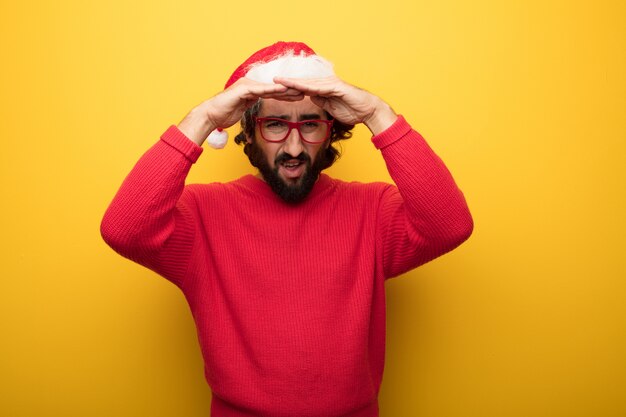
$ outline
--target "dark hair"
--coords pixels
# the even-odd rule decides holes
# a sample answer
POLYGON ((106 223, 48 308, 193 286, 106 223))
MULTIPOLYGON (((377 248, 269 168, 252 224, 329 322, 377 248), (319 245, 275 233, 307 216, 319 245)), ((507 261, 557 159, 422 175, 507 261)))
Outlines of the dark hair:
MULTIPOLYGON (((321 164, 321 169, 325 169, 331 166, 341 155, 341 151, 332 145, 337 141, 351 138, 354 125, 345 124, 338 121, 334 120, 330 136, 330 146, 320 155, 322 159, 321 164)), ((244 144, 244 152, 250 159, 250 148, 251 144, 247 142, 247 136, 255 140, 255 130, 256 124, 254 118, 259 114, 263 100, 259 99, 254 105, 245 111, 242 117, 241 122, 242 131, 234 138, 235 142, 240 145, 244 144)), ((327 111, 326 114, 331 121, 333 118, 327 111)))

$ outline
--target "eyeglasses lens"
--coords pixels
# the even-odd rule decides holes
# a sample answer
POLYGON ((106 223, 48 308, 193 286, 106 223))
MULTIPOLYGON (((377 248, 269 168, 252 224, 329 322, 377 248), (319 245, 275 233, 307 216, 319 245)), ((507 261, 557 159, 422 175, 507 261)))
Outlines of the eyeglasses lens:
MULTIPOLYGON (((298 129, 301 135, 306 141, 314 143, 321 143, 327 138, 328 128, 328 124, 321 122, 313 120, 307 121, 298 122, 298 129)), ((273 141, 281 141, 286 139, 290 132, 289 124, 285 121, 269 119, 271 120, 264 120, 260 123, 261 133, 266 140, 273 141)))

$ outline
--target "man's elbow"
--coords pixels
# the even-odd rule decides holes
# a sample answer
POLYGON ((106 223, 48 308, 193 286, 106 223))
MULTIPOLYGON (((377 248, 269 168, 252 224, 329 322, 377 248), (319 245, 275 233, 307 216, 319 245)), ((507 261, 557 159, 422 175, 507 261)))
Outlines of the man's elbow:
POLYGON ((115 251, 127 257, 128 257, 128 253, 136 244, 136 238, 130 231, 134 229, 126 224, 110 212, 107 212, 104 216, 100 224, 100 234, 105 243, 115 251))
POLYGON ((460 245, 464 242, 469 239, 473 232, 474 228, 474 222, 472 217, 468 212, 466 216, 461 220, 456 223, 451 234, 450 238, 452 249, 460 245))
POLYGON ((118 252, 118 248, 124 246, 122 234, 119 229, 109 218, 109 216, 105 215, 102 220, 100 224, 100 234, 105 243, 118 252))

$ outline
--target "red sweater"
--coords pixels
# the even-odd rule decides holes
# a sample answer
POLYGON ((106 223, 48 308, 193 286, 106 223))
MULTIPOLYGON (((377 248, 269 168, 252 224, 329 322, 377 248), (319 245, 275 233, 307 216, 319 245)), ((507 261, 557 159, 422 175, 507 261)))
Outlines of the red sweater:
POLYGON ((378 415, 377 396, 382 379, 385 348, 385 279, 401 274, 456 247, 470 235, 473 223, 463 197, 443 163, 401 116, 392 127, 371 139, 382 154, 397 186, 381 183, 347 183, 322 175, 304 202, 291 206, 280 200, 262 180, 250 175, 226 184, 183 185, 188 172, 202 150, 172 125, 131 171, 105 214, 101 228, 104 240, 120 254, 148 267, 175 283, 184 293, 195 320, 205 364, 205 376, 213 392, 212 409, 213 417, 281 417, 332 416, 373 417, 378 415))

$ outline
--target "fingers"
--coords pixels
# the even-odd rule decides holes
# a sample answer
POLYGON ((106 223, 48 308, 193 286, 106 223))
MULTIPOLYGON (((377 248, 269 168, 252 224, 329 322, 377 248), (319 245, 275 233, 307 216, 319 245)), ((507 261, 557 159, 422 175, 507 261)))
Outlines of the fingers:
POLYGON ((241 94, 241 97, 246 100, 250 100, 262 98, 268 98, 286 101, 298 101, 304 99, 304 93, 298 90, 279 84, 270 84, 254 83, 246 85, 244 90, 241 94))
POLYGON ((305 96, 316 97, 314 101, 318 106, 324 108, 328 102, 321 97, 340 97, 346 94, 345 88, 347 85, 336 77, 332 77, 309 79, 302 79, 279 77, 275 77, 272 84, 262 83, 247 79, 244 77, 236 82, 229 90, 235 95, 246 101, 262 98, 274 99, 284 101, 298 101, 303 100, 305 96))
POLYGON ((311 100, 314 104, 323 109, 328 111, 327 107, 328 99, 320 96, 310 96, 311 100))
POLYGON ((303 92, 290 88, 286 88, 288 89, 283 92, 271 93, 263 96, 260 98, 268 98, 280 100, 285 101, 299 101, 304 99, 305 95, 303 92))
POLYGON ((276 84, 263 84, 257 83, 253 84, 241 86, 241 97, 247 99, 256 98, 260 98, 272 95, 278 95, 286 93, 290 89, 284 85, 276 84))
POLYGON ((313 79, 300 79, 279 77, 275 77, 274 82, 280 85, 286 86, 286 87, 300 91, 308 96, 328 96, 337 95, 341 82, 338 78, 334 77, 319 78, 313 79))

